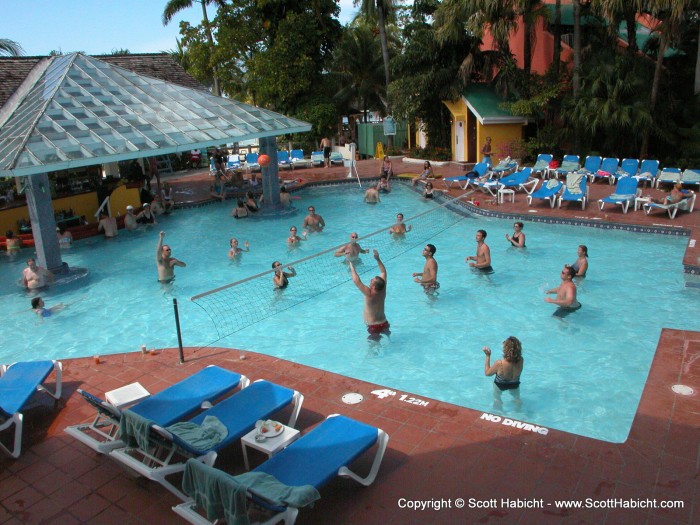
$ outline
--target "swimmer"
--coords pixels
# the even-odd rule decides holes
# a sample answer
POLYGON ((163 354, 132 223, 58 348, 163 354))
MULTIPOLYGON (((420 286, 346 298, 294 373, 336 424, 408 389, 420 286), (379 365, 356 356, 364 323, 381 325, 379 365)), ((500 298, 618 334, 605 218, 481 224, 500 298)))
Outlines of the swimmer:
POLYGON ((350 238, 350 242, 340 247, 334 254, 335 257, 345 257, 345 262, 356 262, 360 260, 359 255, 360 253, 364 254, 369 253, 369 249, 363 249, 357 241, 358 237, 358 233, 352 232, 350 238))
POLYGON ((389 193, 391 190, 389 179, 386 175, 382 175, 379 180, 376 187, 377 191, 381 193, 389 193))
POLYGON ((231 216, 237 219, 244 218, 249 216, 248 208, 245 203, 242 199, 238 199, 236 206, 231 212, 231 216))
POLYGON ((101 211, 100 214, 100 218, 98 226, 98 232, 104 231, 105 238, 115 238, 118 234, 118 228, 116 219, 113 217, 109 217, 105 211, 101 211))
POLYGON ((524 224, 521 222, 514 222, 514 232, 512 236, 505 234, 506 239, 508 240, 513 247, 520 248, 525 248, 525 235, 522 231, 524 224))
POLYGON ((11 255, 18 253, 22 246, 22 241, 19 237, 15 237, 15 233, 11 230, 6 231, 6 249, 8 254, 11 255))
POLYGON ((36 297, 31 300, 31 305, 32 309, 39 317, 43 318, 50 317, 54 313, 63 310, 66 306, 61 303, 48 308, 45 307, 45 303, 41 297, 36 297))
POLYGON ((252 192, 250 192, 250 191, 246 193, 246 198, 245 205, 249 211, 253 213, 257 212, 260 208, 259 205, 252 192))
POLYGON ((27 260, 27 268, 24 268, 22 278, 23 286, 28 289, 34 289, 41 288, 49 284, 54 282, 54 276, 52 272, 42 267, 36 265, 35 259, 31 258, 27 260))
POLYGON ((440 286, 437 280, 438 265, 434 257, 437 248, 432 244, 427 244, 424 248, 422 254, 425 258, 425 264, 422 273, 412 273, 415 282, 421 284, 426 292, 436 291, 440 286))
POLYGON ((131 231, 135 230, 138 226, 137 218, 134 212, 134 208, 131 204, 126 207, 126 213, 124 221, 124 225, 127 230, 131 231))
POLYGON ((291 266, 287 266, 287 271, 285 272, 280 262, 276 261, 272 263, 272 267, 275 271, 273 278, 273 282, 275 289, 285 289, 288 285, 288 278, 294 277, 297 275, 295 269, 291 266))
POLYGON ((308 206, 308 214, 305 218, 302 227, 310 232, 321 232, 325 226, 325 222, 321 216, 315 213, 315 208, 312 206, 308 206))
POLYGON ((363 202, 371 204, 381 203, 380 198, 377 188, 373 187, 369 187, 366 191, 364 195, 363 202))
POLYGON ((72 232, 68 231, 63 227, 58 227, 56 228, 58 244, 61 249, 69 249, 72 245, 73 241, 72 232))
POLYGON ((389 230, 389 234, 393 234, 403 236, 406 232, 411 231, 411 225, 407 225, 403 223, 404 217, 403 213, 399 213, 396 217, 396 222, 389 230))
POLYGON ((244 242, 244 249, 239 247, 239 241, 235 238, 230 238, 230 249, 228 253, 228 257, 232 259, 237 257, 241 255, 244 251, 246 252, 250 251, 249 248, 249 242, 247 241, 244 242))
POLYGON ((374 257, 378 264, 380 275, 371 279, 369 286, 366 286, 361 280, 355 269, 353 262, 349 261, 349 265, 353 282, 365 297, 364 312, 364 320, 371 338, 376 339, 382 334, 390 335, 390 326, 385 314, 385 303, 386 297, 387 275, 386 269, 380 258, 378 251, 375 249, 373 252, 374 257))
POLYGON ((577 300, 577 293, 576 286, 572 280, 576 273, 574 267, 566 265, 561 272, 561 284, 557 287, 546 291, 547 294, 556 294, 555 298, 546 297, 544 300, 549 303, 555 304, 564 309, 571 311, 573 311, 581 307, 580 303, 577 300))
POLYGON ((574 277, 585 277, 587 272, 588 266, 588 251, 586 245, 579 245, 577 251, 577 259, 574 263, 570 265, 566 265, 567 267, 570 266, 576 272, 574 277))
POLYGON ((290 234, 286 241, 290 245, 296 245, 302 241, 307 240, 307 233, 304 229, 300 238, 297 234, 297 229, 294 225, 290 229, 290 234))
POLYGON ((167 245, 163 245, 163 239, 166 233, 162 231, 159 234, 159 240, 157 245, 156 258, 158 277, 158 281, 162 283, 168 283, 173 281, 175 277, 174 272, 174 266, 186 267, 186 263, 171 256, 172 252, 171 248, 167 245))
POLYGON ((490 247, 484 242, 487 236, 487 232, 481 229, 476 232, 477 252, 476 256, 468 256, 465 260, 465 262, 474 261, 469 263, 469 266, 478 270, 484 273, 492 273, 493 271, 491 264, 490 247))
POLYGON ((520 406, 521 402, 519 389, 520 383, 519 379, 523 370, 524 362, 522 355, 522 346, 520 341, 514 336, 510 336, 503 343, 503 359, 499 359, 492 366, 490 363, 491 349, 485 345, 482 350, 485 355, 485 365, 484 372, 486 376, 495 376, 493 391, 494 401, 494 406, 499 409, 502 408, 501 392, 506 390, 510 391, 516 405, 520 406))
POLYGON ((152 211, 149 203, 144 203, 142 211, 136 216, 138 224, 157 224, 156 220, 155 215, 152 211))
POLYGON ((432 182, 428 181, 425 186, 423 194, 423 198, 428 199, 433 199, 434 197, 434 191, 432 182))

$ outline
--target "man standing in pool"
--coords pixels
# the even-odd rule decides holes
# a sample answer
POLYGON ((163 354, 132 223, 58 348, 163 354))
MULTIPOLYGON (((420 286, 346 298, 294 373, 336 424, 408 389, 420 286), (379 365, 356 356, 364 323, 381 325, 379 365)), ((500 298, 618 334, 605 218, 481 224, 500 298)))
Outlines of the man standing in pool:
POLYGON ((302 228, 310 232, 321 232, 325 226, 325 222, 321 216, 315 213, 315 209, 313 206, 309 206, 308 209, 309 214, 305 218, 302 225, 302 228))
POLYGON ((562 317, 580 308, 581 304, 577 300, 577 293, 576 286, 572 279, 576 275, 576 271, 573 267, 566 265, 560 273, 562 283, 557 287, 546 291, 547 294, 556 294, 555 298, 546 297, 544 302, 552 303, 560 306, 553 315, 562 317))
POLYGON ((465 260, 465 262, 474 261, 469 263, 469 266, 478 270, 484 273, 494 273, 491 264, 490 247, 485 243, 485 239, 487 236, 487 232, 481 229, 476 232, 477 252, 476 256, 468 256, 465 260))
POLYGON ((405 235, 406 232, 411 231, 411 225, 406 225, 403 221, 405 216, 400 212, 396 217, 396 222, 389 230, 389 234, 394 235, 401 236, 405 235))
POLYGON ((355 262, 360 261, 359 255, 362 254, 369 253, 369 249, 363 249, 357 241, 359 235, 355 232, 352 232, 350 238, 350 242, 340 247, 334 254, 335 257, 345 257, 345 262, 355 262))
POLYGON ((438 265, 436 260, 433 257, 436 251, 436 247, 432 244, 427 244, 424 248, 422 254, 425 258, 425 264, 422 273, 413 273, 414 281, 422 285, 426 293, 430 293, 438 289, 440 286, 437 280, 438 265))
POLYGON ((171 256, 172 250, 168 245, 163 245, 163 239, 165 235, 164 231, 159 232, 159 239, 156 254, 156 259, 158 274, 158 281, 162 283, 169 283, 173 281, 175 277, 174 272, 174 266, 186 267, 186 263, 171 256))
POLYGON ((380 275, 371 279, 369 286, 366 286, 361 280, 355 269, 353 262, 349 262, 350 269, 353 282, 365 297, 364 320, 371 338, 378 338, 383 334, 390 335, 390 326, 385 315, 385 307, 387 276, 386 269, 380 258, 376 248, 373 252, 374 257, 378 264, 380 275))

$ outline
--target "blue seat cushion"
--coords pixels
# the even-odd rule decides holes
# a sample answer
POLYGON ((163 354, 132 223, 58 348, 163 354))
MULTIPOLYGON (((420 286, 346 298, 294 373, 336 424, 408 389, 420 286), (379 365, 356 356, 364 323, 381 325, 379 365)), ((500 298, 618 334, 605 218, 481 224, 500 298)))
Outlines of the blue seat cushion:
POLYGON ((0 379, 0 411, 7 417, 19 412, 36 390, 37 386, 41 385, 55 367, 53 361, 49 360, 45 361, 19 362, 12 365, 0 379))

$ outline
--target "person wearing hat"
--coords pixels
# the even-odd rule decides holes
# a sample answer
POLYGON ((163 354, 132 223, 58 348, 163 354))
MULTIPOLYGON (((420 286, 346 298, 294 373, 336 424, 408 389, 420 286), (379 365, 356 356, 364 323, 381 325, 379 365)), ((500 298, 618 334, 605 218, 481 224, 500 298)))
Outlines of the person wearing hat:
POLYGON ((134 208, 131 204, 126 207, 126 215, 124 221, 125 228, 130 231, 135 230, 138 226, 137 218, 134 213, 134 208))
POLYGON ((61 249, 66 249, 72 246, 73 241, 72 232, 68 231, 63 227, 58 227, 57 225, 56 229, 58 242, 61 249))
POLYGON ((155 215, 152 211, 149 203, 145 203, 142 210, 136 217, 137 222, 140 224, 157 224, 155 217, 155 215))

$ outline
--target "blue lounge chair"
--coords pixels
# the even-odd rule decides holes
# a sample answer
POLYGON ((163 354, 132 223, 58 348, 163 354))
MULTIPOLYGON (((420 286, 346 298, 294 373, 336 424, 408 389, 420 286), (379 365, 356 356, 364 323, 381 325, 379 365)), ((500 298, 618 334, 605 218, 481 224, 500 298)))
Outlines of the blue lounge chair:
POLYGON ((216 439, 189 440, 183 437, 183 422, 168 426, 152 425, 144 444, 141 439, 138 445, 132 443, 128 447, 111 451, 110 456, 146 478, 156 481, 178 496, 182 496, 178 489, 166 478, 171 475, 183 471, 187 458, 199 458, 208 464, 213 466, 219 452, 255 428, 256 420, 266 420, 286 407, 293 406, 288 425, 294 426, 303 401, 303 396, 297 391, 260 379, 185 423, 185 432, 192 433, 192 426, 198 426, 203 433, 212 427, 211 418, 219 419, 215 424, 226 431, 217 435, 216 439))
POLYGON ((468 183, 474 186, 483 189, 496 198, 499 192, 503 189, 511 189, 515 191, 522 189, 528 194, 532 193, 538 182, 536 178, 531 178, 532 168, 527 167, 522 170, 515 172, 500 179, 494 179, 482 182, 476 180, 468 183))
POLYGON ((547 181, 543 180, 539 189, 528 195, 527 200, 528 205, 531 205, 533 199, 540 199, 549 201, 551 208, 554 208, 558 195, 565 183, 555 179, 550 179, 547 181))
POLYGON ((233 523, 235 515, 245 515, 248 509, 245 501, 234 501, 226 496, 237 491, 243 486, 249 501, 273 516, 264 523, 278 523, 282 521, 287 525, 293 525, 300 509, 320 498, 319 490, 337 476, 348 477, 365 486, 369 486, 376 478, 390 437, 382 430, 341 415, 333 415, 305 435, 249 473, 238 476, 230 476, 209 466, 201 464, 193 460, 188 461, 183 480, 183 491, 192 496, 183 503, 173 508, 176 513, 191 523, 209 523, 197 511, 198 507, 207 512, 207 520, 226 518, 227 523, 233 523), (376 450, 369 474, 364 478, 349 470, 349 465, 376 445, 376 450), (215 492, 217 501, 213 502, 208 498, 212 493, 211 488, 214 482, 219 490, 215 492))
POLYGON ((659 161, 657 160, 646 159, 641 162, 639 169, 639 173, 635 176, 640 183, 649 183, 651 187, 653 187, 658 175, 659 165, 659 161))
POLYGON ((599 209, 603 210, 605 204, 620 204, 622 207, 623 213, 626 214, 630 205, 638 195, 638 182, 636 178, 631 176, 626 176, 618 179, 617 185, 613 194, 607 197, 598 200, 599 209))
POLYGON ((686 169, 683 173, 681 180, 683 185, 692 185, 700 187, 700 169, 686 169))
POLYGON ((537 158, 535 164, 532 168, 532 171, 534 175, 540 174, 542 176, 548 172, 549 165, 553 158, 553 154, 540 153, 537 158))
POLYGON ((245 168, 248 173, 254 171, 259 171, 262 169, 258 163, 258 153, 249 153, 246 155, 245 168))
POLYGON ((277 154, 278 168, 291 168, 291 164, 289 152, 285 150, 281 151, 278 151, 277 154))
POLYGON ((639 166, 639 159, 634 159, 627 158, 623 159, 615 175, 616 178, 621 178, 627 176, 636 176, 638 172, 639 166))
MULTIPOLYGON (((208 366, 185 379, 139 402, 130 408, 131 412, 163 426, 167 426, 191 416, 205 404, 210 403, 239 387, 244 388, 250 383, 247 377, 216 366, 208 366)), ((106 454, 115 449, 126 445, 118 436, 122 420, 123 412, 119 409, 91 394, 79 388, 78 393, 97 410, 97 415, 92 422, 67 427, 64 431, 99 453, 106 454)))
POLYGON ((550 177, 552 173, 557 177, 561 176, 565 176, 571 173, 580 169, 580 159, 579 155, 565 155, 560 166, 554 170, 550 170, 550 177))
POLYGON ((679 202, 671 204, 647 203, 643 206, 646 215, 648 215, 655 210, 662 210, 667 212, 670 219, 674 219, 679 210, 686 211, 692 213, 696 199, 696 193, 690 190, 685 190, 688 196, 679 202))
POLYGON ((590 176, 591 182, 598 179, 607 179, 610 185, 614 184, 615 176, 617 172, 619 164, 619 158, 607 157, 609 158, 604 158, 601 164, 600 169, 590 176))
POLYGON ((593 174, 595 174, 600 168, 602 160, 600 156, 594 155, 590 155, 586 157, 584 165, 581 169, 577 170, 579 173, 583 173, 587 175, 592 181, 593 174))
POLYGON ((567 174, 566 184, 564 188, 563 194, 559 196, 558 202, 558 206, 561 207, 563 201, 567 201, 582 202, 582 209, 585 209, 588 191, 587 180, 586 176, 583 174, 574 173, 567 174))
POLYGON ((344 163, 344 159, 341 152, 336 151, 332 151, 330 155, 330 161, 331 165, 338 164, 342 165, 344 163))
POLYGON ((299 168, 305 168, 312 167, 313 161, 309 159, 304 158, 304 154, 303 150, 299 149, 295 149, 291 151, 291 159, 290 164, 292 169, 299 168))
POLYGON ((323 166, 324 164, 324 156, 323 151, 315 151, 311 153, 311 161, 313 166, 323 166))
POLYGON ((241 163, 240 158, 238 154, 230 154, 229 156, 228 154, 227 164, 227 168, 230 169, 237 169, 241 167, 241 163))
POLYGON ((488 171, 489 167, 486 162, 481 162, 474 165, 473 169, 467 174, 454 177, 448 177, 442 180, 448 190, 455 181, 461 190, 466 190, 469 185, 469 182, 477 178, 485 176, 488 171), (458 184, 463 181, 465 185, 458 184))
POLYGON ((491 168, 492 176, 498 177, 502 177, 508 174, 514 172, 517 168, 519 164, 515 161, 511 160, 510 156, 500 161, 499 164, 491 168))
POLYGON ((56 399, 60 399, 62 390, 62 363, 57 361, 47 360, 46 361, 18 362, 8 366, 0 366, 0 432, 10 429, 14 426, 14 437, 11 448, 0 442, 0 448, 14 458, 18 458, 21 453, 23 422, 23 410, 36 391, 43 391, 56 399), (54 391, 49 390, 44 384, 46 380, 54 370, 56 375, 54 391))
POLYGON ((666 167, 661 170, 656 180, 656 187, 659 188, 662 183, 666 183, 673 184, 681 180, 682 176, 682 172, 679 168, 671 167, 666 167))

